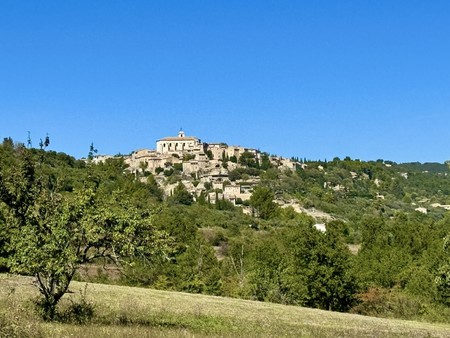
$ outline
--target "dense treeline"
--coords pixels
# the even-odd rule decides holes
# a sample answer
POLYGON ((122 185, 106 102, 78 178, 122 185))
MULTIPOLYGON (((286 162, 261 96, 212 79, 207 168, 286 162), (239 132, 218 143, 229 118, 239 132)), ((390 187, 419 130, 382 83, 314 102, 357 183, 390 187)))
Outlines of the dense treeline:
MULTIPOLYGON (((86 263, 99 268, 114 262, 114 240, 107 246, 103 241, 107 238, 134 244, 122 245, 123 252, 151 252, 151 255, 129 255, 120 262, 121 278, 104 273, 85 276, 81 273, 75 276, 117 283, 276 302, 340 311, 351 311, 365 314, 446 321, 450 312, 450 214, 443 208, 431 204, 449 204, 450 182, 448 166, 437 164, 398 164, 381 160, 365 162, 348 158, 329 161, 303 161, 296 171, 277 170, 266 163, 257 173, 261 180, 248 203, 253 211, 252 215, 244 214, 242 209, 224 200, 212 206, 204 196, 191 196, 180 182, 171 196, 165 197, 150 172, 137 176, 130 174, 121 158, 113 158, 99 164, 77 160, 66 154, 27 148, 6 138, 0 146, 0 268, 4 271, 28 272, 17 268, 19 250, 22 261, 27 252, 17 239, 23 229, 39 229, 42 223, 49 222, 47 229, 60 229, 61 215, 67 218, 72 230, 84 240, 79 246, 82 251, 90 242, 77 231, 94 232, 97 246, 103 248, 103 254, 86 263), (321 210, 330 216, 324 220, 295 212, 293 207, 280 208, 280 203, 293 201, 305 210, 321 210), (59 196, 55 203, 65 202, 68 209, 60 208, 60 214, 50 209, 39 196, 59 196), (91 205, 80 204, 79 199, 85 197, 87 191, 92 194, 91 205), (153 243, 161 240, 165 248, 157 255, 153 243), (326 223, 326 232, 318 230, 314 223, 326 223), (84 208, 82 214, 70 211, 73 205, 84 208), (419 206, 429 210, 427 214, 415 211, 419 206)), ((247 167, 233 172, 233 180, 253 175, 256 163, 248 156, 236 161, 247 167)), ((62 248, 55 246, 54 255, 62 248)))

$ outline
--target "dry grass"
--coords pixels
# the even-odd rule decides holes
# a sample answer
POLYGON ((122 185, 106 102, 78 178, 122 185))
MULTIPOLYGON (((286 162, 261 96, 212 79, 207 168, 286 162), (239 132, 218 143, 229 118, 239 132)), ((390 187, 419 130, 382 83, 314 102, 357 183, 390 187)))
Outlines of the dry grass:
MULTIPOLYGON (((16 314, 23 325, 35 333, 39 333, 46 337, 206 337, 214 336, 231 337, 450 337, 450 326, 408 321, 382 319, 349 314, 345 314, 291 306, 234 299, 111 285, 97 284, 88 284, 88 299, 96 303, 96 314, 91 325, 73 325, 58 323, 42 323, 26 309, 26 301, 37 294, 30 278, 0 275, 0 312, 6 312, 7 306, 21 308, 16 314), (13 289, 13 295, 8 296, 13 289)), ((65 301, 79 296, 79 290, 84 289, 86 283, 72 282, 71 288, 72 293, 65 296, 65 301)), ((9 314, 14 313, 14 309, 10 309, 9 314)))

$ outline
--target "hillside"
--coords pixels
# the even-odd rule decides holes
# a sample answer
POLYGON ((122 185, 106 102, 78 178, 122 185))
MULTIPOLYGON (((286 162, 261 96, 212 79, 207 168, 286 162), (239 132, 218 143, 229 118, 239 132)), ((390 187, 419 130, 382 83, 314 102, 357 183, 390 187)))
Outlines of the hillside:
MULTIPOLYGON (((4 336, 8 329, 24 336, 41 337, 145 337, 170 337, 191 336, 204 337, 211 336, 234 337, 395 337, 450 337, 450 325, 434 325, 418 322, 383 319, 290 306, 228 298, 207 296, 112 285, 87 284, 87 301, 95 303, 95 314, 91 323, 83 325, 41 322, 30 314, 26 304, 28 297, 36 293, 30 278, 0 275, 0 336, 4 336)), ((84 283, 73 282, 70 287, 71 293, 66 295, 61 307, 67 306, 70 299, 78 299, 80 294, 86 287, 84 283)))
MULTIPOLYGON (((226 156, 217 159, 228 176, 205 173, 206 177, 184 173, 183 165, 189 158, 177 157, 181 163, 167 164, 165 171, 152 173, 143 168, 133 172, 121 156, 98 162, 77 160, 67 154, 24 147, 6 138, 0 146, 0 270, 32 275, 44 271, 52 276, 61 273, 82 280, 245 299, 391 318, 450 323, 450 179, 448 167, 443 164, 398 164, 384 160, 368 161, 335 158, 331 161, 288 160, 296 167, 277 166, 263 153, 250 154, 244 147, 236 163, 226 156), (124 254, 122 274, 100 268, 117 258, 117 252, 124 254), (232 193, 235 185, 248 189, 248 199, 228 199, 225 190, 232 193), (200 191, 190 191, 189 184, 200 191), (215 182, 202 182, 214 178, 215 182)), ((218 148, 221 152, 226 145, 219 144, 218 148)))

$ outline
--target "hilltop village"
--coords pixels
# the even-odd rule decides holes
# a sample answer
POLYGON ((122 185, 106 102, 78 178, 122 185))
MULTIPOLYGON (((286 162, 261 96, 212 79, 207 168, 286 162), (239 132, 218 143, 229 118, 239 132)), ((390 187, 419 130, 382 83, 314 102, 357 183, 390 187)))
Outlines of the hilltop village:
MULTIPOLYGON (((230 146, 225 143, 207 143, 194 136, 186 136, 184 131, 180 130, 177 136, 165 137, 156 141, 156 150, 144 149, 137 150, 124 157, 125 162, 128 166, 128 170, 145 180, 148 173, 152 174, 160 187, 164 190, 166 196, 170 196, 173 191, 180 181, 194 197, 204 194, 209 191, 207 198, 210 203, 216 203, 216 199, 225 199, 236 205, 249 200, 254 186, 258 184, 260 180, 259 176, 253 175, 251 168, 263 168, 273 167, 286 170, 295 170, 298 163, 293 160, 267 154, 256 149, 239 146, 230 146)), ((98 155, 93 158, 94 163, 101 162, 113 156, 98 155)))

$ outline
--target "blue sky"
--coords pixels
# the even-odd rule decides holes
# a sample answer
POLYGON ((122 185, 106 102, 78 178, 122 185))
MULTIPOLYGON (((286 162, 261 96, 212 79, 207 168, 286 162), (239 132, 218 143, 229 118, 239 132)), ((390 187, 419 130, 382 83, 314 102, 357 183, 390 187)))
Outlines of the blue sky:
POLYGON ((383 159, 397 161, 442 162, 450 158, 450 1, 349 1, 231 1, 136 1, 39 1, 1 0, 0 5, 0 137, 8 137, 26 143, 29 130, 35 147, 48 132, 51 140, 50 149, 81 157, 87 155, 91 141, 102 154, 128 153, 139 148, 154 148, 156 139, 177 134, 180 129, 207 142, 223 142, 251 147, 287 157, 296 156, 311 159, 329 159, 348 156, 365 160, 383 159))

